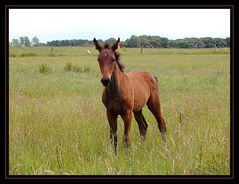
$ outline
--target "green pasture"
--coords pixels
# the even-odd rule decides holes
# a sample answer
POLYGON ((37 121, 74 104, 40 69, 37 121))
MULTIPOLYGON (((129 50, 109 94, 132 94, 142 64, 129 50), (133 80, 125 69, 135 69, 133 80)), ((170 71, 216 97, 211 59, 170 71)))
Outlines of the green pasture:
POLYGON ((9 53, 9 175, 16 175, 230 175, 230 49, 145 49, 141 55, 140 48, 122 48, 118 51, 121 55, 121 62, 126 66, 126 72, 139 70, 150 72, 158 78, 163 114, 167 124, 166 144, 163 143, 154 117, 145 105, 143 113, 149 125, 145 143, 141 142, 136 121, 132 120, 131 137, 132 146, 128 149, 123 147, 123 121, 118 118, 118 153, 116 157, 110 144, 109 129, 104 106, 101 100, 103 87, 100 81, 101 77, 97 59, 97 52, 93 47, 53 47, 10 48, 9 53))

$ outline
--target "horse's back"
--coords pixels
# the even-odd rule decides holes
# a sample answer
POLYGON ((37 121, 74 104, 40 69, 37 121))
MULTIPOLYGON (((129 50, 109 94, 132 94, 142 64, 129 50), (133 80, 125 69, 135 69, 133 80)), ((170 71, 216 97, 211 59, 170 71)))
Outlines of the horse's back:
POLYGON ((137 111, 141 109, 147 103, 148 99, 153 91, 158 91, 157 82, 156 78, 150 73, 148 72, 134 71, 127 74, 127 75, 134 90, 134 111, 137 111))
POLYGON ((144 85, 146 86, 144 87, 151 86, 149 87, 154 86, 156 85, 157 87, 157 80, 152 74, 148 72, 138 71, 132 71, 134 72, 129 72, 127 75, 132 82, 137 84, 144 85))

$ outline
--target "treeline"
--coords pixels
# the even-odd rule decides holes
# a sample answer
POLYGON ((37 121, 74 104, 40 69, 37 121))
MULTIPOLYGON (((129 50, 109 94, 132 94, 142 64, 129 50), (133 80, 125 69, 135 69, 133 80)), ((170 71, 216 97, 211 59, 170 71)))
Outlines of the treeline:
MULTIPOLYGON (((230 38, 213 38, 209 37, 201 38, 186 38, 182 39, 170 40, 168 38, 157 36, 138 36, 132 35, 130 38, 125 41, 121 41, 121 47, 125 47, 134 48, 141 47, 141 49, 146 48, 213 48, 230 47, 230 38)), ((47 46, 78 46, 91 45, 93 44, 92 40, 89 40, 76 39, 72 40, 57 40, 49 42, 46 43, 47 46)), ((111 38, 104 41, 103 40, 99 40, 98 39, 99 43, 108 42, 109 44, 113 44, 117 40, 115 38, 111 38)))
POLYGON ((138 36, 132 35, 130 38, 125 41, 125 46, 128 47, 138 47, 145 48, 143 47, 150 48, 213 48, 218 47, 216 48, 226 47, 230 47, 230 39, 229 37, 224 39, 222 38, 210 38, 212 37, 197 38, 191 37, 193 38, 186 38, 182 39, 170 40, 169 39, 165 37, 155 36, 148 36, 144 35, 142 36, 138 36))
POLYGON ((51 41, 46 43, 47 46, 52 46, 56 47, 61 46, 85 46, 92 45, 93 43, 93 41, 91 41, 84 39, 75 39, 71 40, 57 40, 51 41))
MULTIPOLYGON (((210 37, 198 38, 191 37, 193 38, 186 38, 182 39, 170 40, 169 39, 165 37, 155 36, 149 36, 145 35, 139 36, 132 35, 130 38, 124 41, 121 41, 121 47, 126 47, 133 48, 137 47, 141 48, 141 53, 143 50, 143 48, 215 48, 230 47, 230 38, 228 37, 224 39, 222 38, 214 38, 210 37)), ((28 38, 29 37, 21 37, 18 39, 13 39, 8 45, 13 47, 20 46, 51 46, 55 47, 64 46, 86 46, 93 45, 93 41, 91 40, 83 39, 61 40, 56 40, 50 41, 45 44, 46 43, 40 43, 39 39, 36 37, 33 38, 31 42, 28 38)), ((113 44, 117 40, 114 38, 109 38, 109 39, 102 41, 104 40, 98 40, 99 43, 108 42, 109 44, 113 44)))
POLYGON ((31 39, 31 42, 30 39, 26 36, 22 37, 19 37, 19 39, 13 39, 11 40, 13 41, 9 42, 9 46, 12 47, 23 47, 38 46, 45 46, 45 44, 44 43, 40 43, 39 39, 35 36, 31 39))

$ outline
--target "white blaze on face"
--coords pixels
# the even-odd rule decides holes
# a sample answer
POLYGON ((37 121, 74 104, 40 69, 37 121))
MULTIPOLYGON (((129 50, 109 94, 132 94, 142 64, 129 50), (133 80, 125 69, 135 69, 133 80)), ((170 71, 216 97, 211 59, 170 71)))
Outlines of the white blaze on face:
POLYGON ((108 66, 104 66, 103 70, 101 72, 102 78, 105 80, 110 79, 111 80, 112 73, 111 75, 108 69, 108 66))
POLYGON ((111 81, 111 76, 112 75, 108 74, 108 77, 111 81))

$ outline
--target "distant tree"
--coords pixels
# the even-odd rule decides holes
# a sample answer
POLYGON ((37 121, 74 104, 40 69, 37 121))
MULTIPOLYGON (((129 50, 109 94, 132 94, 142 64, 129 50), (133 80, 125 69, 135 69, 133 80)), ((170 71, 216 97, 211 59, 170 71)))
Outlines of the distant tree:
POLYGON ((39 42, 40 43, 38 38, 35 36, 32 38, 32 45, 35 46, 39 46, 39 42))
POLYGON ((44 43, 39 42, 38 46, 46 46, 46 44, 44 43))
POLYGON ((19 47, 20 45, 19 41, 17 40, 19 39, 12 39, 11 46, 14 47, 19 47))
POLYGON ((186 38, 179 40, 181 41, 180 44, 182 44, 184 48, 198 48, 199 46, 199 39, 197 38, 192 37, 190 38, 186 38))
POLYGON ((214 39, 210 37, 204 37, 206 38, 202 38, 203 44, 204 44, 204 48, 215 48, 216 47, 214 39))
POLYGON ((160 39, 160 43, 161 47, 166 48, 170 47, 169 46, 169 42, 168 38, 162 37, 160 39))
POLYGON ((132 35, 128 41, 127 44, 128 47, 138 47, 139 45, 139 40, 137 36, 133 35, 132 35))
POLYGON ((26 35, 25 37, 19 37, 19 43, 21 47, 25 47, 23 46, 27 47, 31 46, 31 44, 29 39, 26 35))
POLYGON ((120 46, 122 48, 127 46, 127 42, 125 41, 121 41, 120 46))
POLYGON ((149 38, 148 40, 147 36, 144 35, 142 36, 137 37, 139 38, 141 50, 140 53, 144 52, 143 51, 143 50, 146 46, 147 45, 149 44, 149 38))
POLYGON ((23 47, 24 45, 24 37, 19 37, 19 46, 23 47))
POLYGON ((176 48, 176 42, 173 40, 169 40, 168 43, 168 48, 176 48))
POLYGON ((110 38, 106 40, 105 41, 105 42, 112 46, 116 41, 116 39, 114 38, 110 38))
POLYGON ((31 46, 31 43, 28 37, 26 35, 24 38, 24 45, 27 47, 31 46))
POLYGON ((175 42, 175 47, 178 48, 188 48, 188 45, 184 39, 177 39, 173 42, 175 42))
POLYGON ((230 38, 228 36, 225 40, 226 44, 226 47, 230 47, 230 38))
POLYGON ((213 39, 215 40, 215 44, 217 48, 221 48, 226 47, 227 43, 226 45, 226 39, 218 38, 213 39))
POLYGON ((161 47, 161 43, 160 40, 161 40, 160 36, 147 36, 147 38, 149 41, 148 47, 154 48, 158 48, 161 47))
POLYGON ((77 46, 77 40, 75 39, 73 40, 72 41, 72 46, 77 46))
POLYGON ((203 39, 198 39, 197 46, 197 48, 204 48, 205 46, 205 45, 202 40, 203 39))

